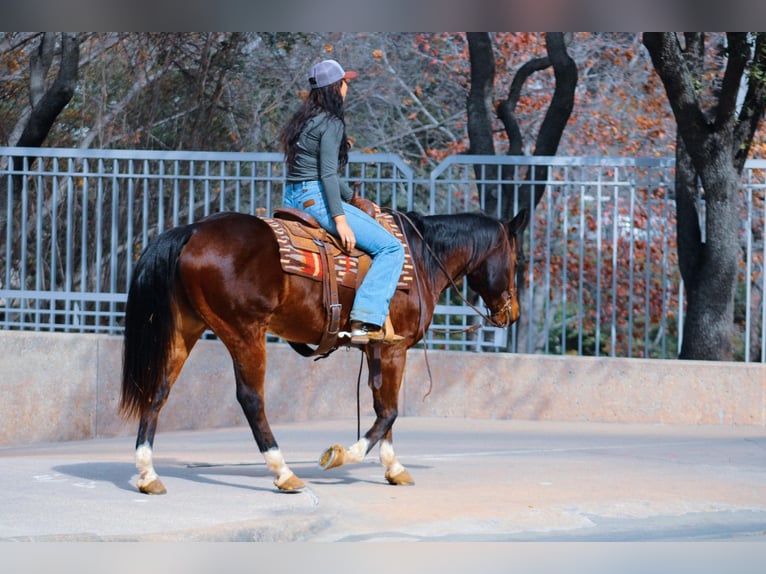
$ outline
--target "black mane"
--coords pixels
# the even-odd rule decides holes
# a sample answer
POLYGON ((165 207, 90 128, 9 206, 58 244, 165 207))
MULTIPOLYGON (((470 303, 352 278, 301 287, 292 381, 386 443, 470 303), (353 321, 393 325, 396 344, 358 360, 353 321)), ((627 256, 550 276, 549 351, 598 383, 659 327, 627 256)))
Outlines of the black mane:
MULTIPOLYGON (((434 257, 444 260, 456 252, 464 252, 468 254, 468 261, 476 261, 482 259, 487 252, 497 244, 499 227, 503 224, 494 218, 480 212, 425 216, 409 211, 406 216, 415 226, 433 254, 424 245, 420 257, 431 280, 443 272, 434 257)), ((412 237, 418 235, 405 220, 401 225, 410 245, 413 245, 412 237)))

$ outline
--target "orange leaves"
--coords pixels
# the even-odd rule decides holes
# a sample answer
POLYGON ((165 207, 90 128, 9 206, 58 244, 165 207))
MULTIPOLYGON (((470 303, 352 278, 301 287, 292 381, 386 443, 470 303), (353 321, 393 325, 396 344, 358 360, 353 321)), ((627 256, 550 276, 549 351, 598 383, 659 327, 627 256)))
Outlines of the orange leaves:
MULTIPOLYGON (((535 237, 530 243, 534 250, 532 255, 535 289, 544 289, 553 309, 569 305, 566 338, 582 333, 584 349, 595 342, 584 343, 600 329, 600 352, 614 353, 618 356, 628 356, 631 345, 633 356, 639 356, 646 341, 646 330, 656 333, 657 329, 674 329, 674 311, 679 305, 677 289, 669 287, 677 284, 677 258, 674 211, 666 202, 673 202, 665 190, 654 184, 638 187, 633 191, 603 183, 607 181, 631 182, 645 180, 649 175, 639 167, 629 171, 621 167, 583 173, 581 178, 594 182, 602 182, 601 188, 589 185, 563 193, 555 192, 545 197, 536 211, 550 214, 546 220, 535 226, 535 237)), ((560 328, 553 338, 561 340, 560 328)))
POLYGON ((468 149, 467 143, 462 141, 450 141, 452 142, 447 142, 444 149, 427 148, 425 151, 425 156, 422 160, 422 164, 426 165, 428 159, 437 162, 437 163, 452 155, 467 153, 468 149))

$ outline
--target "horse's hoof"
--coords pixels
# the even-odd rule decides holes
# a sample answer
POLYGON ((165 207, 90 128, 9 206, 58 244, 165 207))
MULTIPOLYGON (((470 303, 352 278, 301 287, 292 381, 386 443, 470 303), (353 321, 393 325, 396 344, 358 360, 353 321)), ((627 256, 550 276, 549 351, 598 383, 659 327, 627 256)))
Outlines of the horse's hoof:
POLYGON ((144 485, 140 484, 138 486, 139 491, 146 494, 152 494, 159 495, 166 494, 167 491, 164 485, 158 477, 149 483, 144 485))
POLYGON ((394 485, 406 485, 415 484, 413 479, 407 470, 403 470, 397 474, 393 476, 387 471, 385 477, 389 484, 394 485))
POLYGON ((275 481, 275 485, 282 491, 286 492, 299 490, 305 487, 305 483, 299 478, 295 474, 291 474, 286 480, 284 480, 281 484, 275 481))
POLYGON ((323 453, 319 460, 319 466, 326 470, 344 465, 345 451, 344 447, 337 445, 333 445, 323 453))

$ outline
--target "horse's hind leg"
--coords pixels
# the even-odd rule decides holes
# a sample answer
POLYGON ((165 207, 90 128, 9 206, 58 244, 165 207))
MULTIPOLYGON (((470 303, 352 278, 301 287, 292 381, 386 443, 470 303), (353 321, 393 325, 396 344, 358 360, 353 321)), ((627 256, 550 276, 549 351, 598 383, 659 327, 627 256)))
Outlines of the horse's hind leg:
POLYGON ((264 389, 266 366, 265 329, 253 337, 244 338, 243 341, 255 341, 250 345, 239 344, 244 348, 240 351, 233 347, 230 348, 234 363, 237 400, 242 408, 256 442, 268 468, 277 475, 274 483, 281 491, 294 491, 302 488, 306 485, 287 465, 268 422, 265 411, 264 389))
POLYGON ((136 442, 136 466, 139 473, 139 478, 136 485, 141 492, 148 494, 166 494, 166 489, 156 472, 153 463, 153 445, 160 412, 167 400, 171 389, 179 374, 193 346, 204 330, 204 326, 200 325, 194 332, 185 336, 177 331, 171 353, 166 368, 166 374, 163 381, 152 400, 151 407, 144 412, 140 418, 136 442))
MULTIPOLYGON (((160 411, 167 400, 172 383, 170 381, 171 377, 167 377, 155 395, 153 399, 151 408, 144 412, 141 416, 136 442, 136 466, 139 473, 139 478, 136 485, 141 492, 148 494, 166 494, 166 488, 158 476, 153 465, 153 445, 160 411)), ((180 365, 175 375, 180 371, 180 365)))

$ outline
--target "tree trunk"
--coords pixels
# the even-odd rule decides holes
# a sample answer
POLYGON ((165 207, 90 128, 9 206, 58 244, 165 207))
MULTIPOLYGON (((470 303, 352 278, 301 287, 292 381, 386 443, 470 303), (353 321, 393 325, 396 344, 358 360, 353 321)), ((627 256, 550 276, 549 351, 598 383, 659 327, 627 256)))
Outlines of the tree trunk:
POLYGON ((34 58, 30 67, 30 76, 32 111, 27 123, 16 145, 20 147, 39 147, 44 141, 58 116, 73 96, 77 80, 79 61, 79 41, 77 33, 62 33, 61 42, 61 61, 57 75, 51 87, 44 91, 44 80, 52 59, 46 55, 52 53, 52 44, 56 41, 53 33, 45 33, 42 38, 38 52, 40 58, 34 58))
MULTIPOLYGON (((495 155, 495 149, 492 122, 493 94, 495 75, 495 62, 492 44, 489 33, 466 33, 469 48, 470 64, 470 90, 467 99, 467 128, 469 139, 469 153, 476 155, 495 155)), ((492 183, 497 181, 498 166, 475 164, 474 171, 479 195, 485 199, 484 210, 491 215, 499 215, 496 209, 499 199, 499 185, 492 183)))
POLYGON ((687 33, 685 50, 675 33, 645 33, 642 39, 663 82, 678 126, 676 190, 679 265, 688 297, 680 359, 731 360, 737 265, 740 259, 738 206, 740 177, 755 131, 766 106, 766 86, 761 75, 766 66, 766 34, 759 33, 752 52, 746 34, 728 33, 728 59, 715 104, 710 112, 703 111, 698 94, 703 79, 701 61, 704 53, 704 35, 687 33), (748 90, 739 112, 736 105, 741 82, 752 54, 755 60, 750 65, 755 72, 748 77, 748 90), (699 198, 704 199, 704 213, 701 218, 697 208, 699 198), (698 191, 695 173, 699 176, 704 193, 698 191), (704 219, 704 235, 700 224, 700 219, 704 219))
MULTIPOLYGON (((546 46, 549 60, 554 69, 555 81, 554 93, 539 131, 534 152, 534 156, 552 156, 556 155, 560 141, 573 109, 578 76, 576 63, 569 55, 567 51, 567 42, 563 33, 546 33, 546 46)), ((544 166, 535 167, 533 181, 541 183, 534 184, 533 204, 530 204, 530 193, 524 194, 520 202, 519 209, 527 208, 531 214, 544 196, 548 169, 544 166)))
POLYGON ((470 58, 470 89, 467 101, 467 113, 470 154, 492 155, 495 153, 493 136, 491 111, 493 107, 492 102, 495 74, 495 61, 490 37, 488 33, 467 33, 470 58))
POLYGON ((702 176, 703 181, 707 181, 705 189, 710 189, 711 183, 723 192, 717 197, 709 192, 705 193, 705 240, 695 242, 694 237, 702 234, 690 229, 698 219, 697 210, 690 205, 693 200, 688 194, 677 189, 678 221, 678 256, 687 299, 687 305, 680 359, 731 360, 734 310, 734 295, 738 262, 741 256, 737 233, 739 225, 737 198, 740 177, 731 166, 722 165, 716 174, 708 173, 702 176), (681 233, 691 234, 681 241, 681 233))

